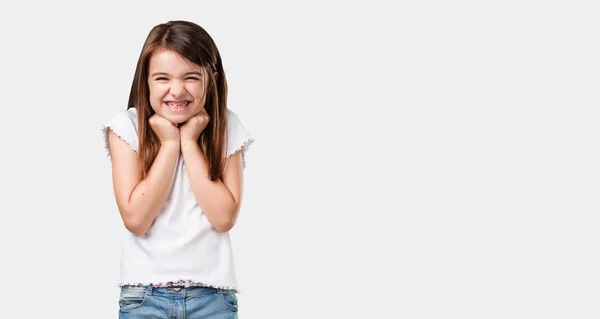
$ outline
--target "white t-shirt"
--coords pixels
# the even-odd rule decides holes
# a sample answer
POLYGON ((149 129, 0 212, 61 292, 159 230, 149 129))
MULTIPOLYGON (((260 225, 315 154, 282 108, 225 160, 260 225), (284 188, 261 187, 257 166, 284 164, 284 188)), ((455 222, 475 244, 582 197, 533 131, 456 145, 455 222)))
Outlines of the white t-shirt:
MULTIPOLYGON (((150 285, 161 286, 176 282, 192 285, 208 286, 217 288, 238 290, 229 232, 221 233, 216 231, 201 210, 192 192, 181 152, 175 169, 175 174, 166 199, 153 224, 146 234, 138 236, 126 230, 122 249, 120 285, 150 285)), ((112 131, 130 146, 134 151, 138 152, 137 115, 136 107, 118 113, 101 128, 108 157, 110 158, 110 150, 108 146, 108 129, 112 131)), ((254 140, 233 111, 228 110, 228 139, 227 158, 241 149, 244 169, 246 166, 245 154, 254 140)))

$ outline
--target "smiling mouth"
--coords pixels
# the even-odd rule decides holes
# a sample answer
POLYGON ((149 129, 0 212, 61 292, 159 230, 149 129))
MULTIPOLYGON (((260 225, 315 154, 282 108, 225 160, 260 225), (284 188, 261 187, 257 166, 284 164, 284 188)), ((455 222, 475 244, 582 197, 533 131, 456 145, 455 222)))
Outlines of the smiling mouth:
POLYGON ((166 101, 165 103, 171 111, 180 112, 185 110, 191 104, 190 101, 166 101))

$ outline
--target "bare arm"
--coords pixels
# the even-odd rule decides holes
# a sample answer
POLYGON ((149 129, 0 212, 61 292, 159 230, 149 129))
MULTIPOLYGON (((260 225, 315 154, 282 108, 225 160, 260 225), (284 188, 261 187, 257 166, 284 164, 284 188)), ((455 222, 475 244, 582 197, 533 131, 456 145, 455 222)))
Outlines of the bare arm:
POLYGON ((181 148, 187 171, 194 195, 200 207, 208 219, 217 231, 222 232, 226 232, 232 229, 237 219, 242 198, 243 170, 240 150, 226 159, 226 164, 221 179, 212 182, 208 173, 208 162, 205 156, 196 142, 186 142, 182 141, 181 148))
POLYGON ((125 226, 129 231, 139 236, 145 234, 151 226, 167 196, 174 173, 180 149, 179 143, 163 143, 145 179, 141 181, 139 155, 109 129, 109 142, 112 160, 112 174, 114 191, 118 208, 125 226))

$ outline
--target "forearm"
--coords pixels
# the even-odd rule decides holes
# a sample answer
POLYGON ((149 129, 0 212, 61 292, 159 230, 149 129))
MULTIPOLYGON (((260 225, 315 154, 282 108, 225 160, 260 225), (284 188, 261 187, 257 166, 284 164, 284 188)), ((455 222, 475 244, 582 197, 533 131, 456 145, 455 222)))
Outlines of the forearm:
POLYGON ((174 143, 161 145, 159 151, 144 180, 139 183, 133 191, 129 200, 129 209, 128 220, 135 228, 137 234, 144 234, 150 227, 158 214, 169 191, 177 162, 180 148, 178 144, 174 143))
POLYGON ((217 231, 226 231, 230 230, 234 223, 237 215, 239 206, 231 192, 223 182, 219 179, 212 181, 208 173, 208 160, 196 142, 182 142, 181 148, 192 190, 196 200, 203 212, 217 231))

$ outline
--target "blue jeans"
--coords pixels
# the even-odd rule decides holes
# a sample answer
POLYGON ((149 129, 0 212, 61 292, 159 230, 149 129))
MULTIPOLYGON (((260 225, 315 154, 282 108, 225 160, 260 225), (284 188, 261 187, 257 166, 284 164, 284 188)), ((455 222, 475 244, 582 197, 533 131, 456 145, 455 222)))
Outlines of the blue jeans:
POLYGON ((133 319, 137 318, 150 319, 194 319, 198 318, 207 319, 238 319, 238 311, 237 298, 234 290, 226 290, 204 287, 193 287, 176 289, 172 288, 154 288, 150 286, 139 287, 131 286, 122 286, 119 301, 119 319, 133 319))

